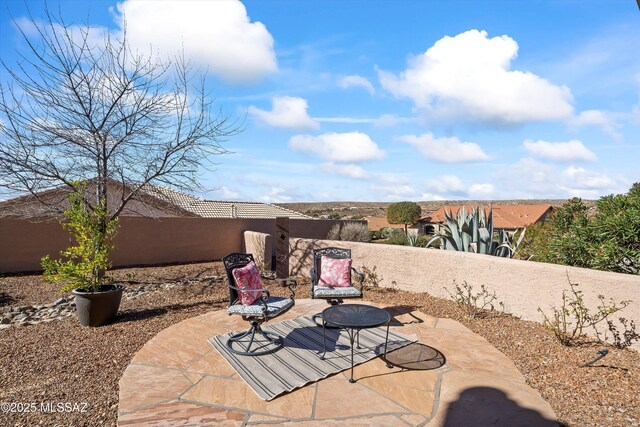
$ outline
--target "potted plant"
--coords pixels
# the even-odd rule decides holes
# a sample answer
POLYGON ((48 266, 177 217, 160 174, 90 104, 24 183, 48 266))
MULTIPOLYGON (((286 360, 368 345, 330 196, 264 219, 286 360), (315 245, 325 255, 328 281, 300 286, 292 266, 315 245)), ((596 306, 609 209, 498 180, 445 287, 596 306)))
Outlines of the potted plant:
POLYGON ((118 229, 118 219, 110 216, 104 199, 99 199, 93 206, 89 206, 84 197, 85 184, 80 186, 78 191, 71 193, 69 197, 70 206, 64 212, 63 228, 69 232, 76 243, 60 253, 61 259, 51 260, 47 254, 42 260, 45 280, 62 284, 61 292, 71 292, 75 296, 77 315, 82 326, 99 326, 109 323, 115 319, 120 303, 124 286, 112 283, 110 278, 104 274, 111 266, 109 255, 113 248, 112 241, 118 229))

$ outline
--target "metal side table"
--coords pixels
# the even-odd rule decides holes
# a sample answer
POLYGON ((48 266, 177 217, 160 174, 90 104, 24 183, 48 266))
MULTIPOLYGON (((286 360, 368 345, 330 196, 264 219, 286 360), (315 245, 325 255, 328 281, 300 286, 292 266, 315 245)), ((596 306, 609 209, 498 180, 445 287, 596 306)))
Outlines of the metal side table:
MULTIPOLYGON (((343 304, 339 305, 335 305, 325 309, 322 313, 323 327, 323 337, 324 351, 320 359, 323 360, 326 354, 326 327, 333 327, 344 329, 348 332, 351 346, 351 374, 350 383, 355 383, 353 377, 354 355, 354 341, 359 349, 360 348, 359 337, 360 330, 378 327, 383 325, 387 325, 384 353, 386 356, 389 332, 389 325, 391 317, 387 311, 376 307, 362 304, 343 304)), ((393 367, 385 360, 388 368, 393 367)))

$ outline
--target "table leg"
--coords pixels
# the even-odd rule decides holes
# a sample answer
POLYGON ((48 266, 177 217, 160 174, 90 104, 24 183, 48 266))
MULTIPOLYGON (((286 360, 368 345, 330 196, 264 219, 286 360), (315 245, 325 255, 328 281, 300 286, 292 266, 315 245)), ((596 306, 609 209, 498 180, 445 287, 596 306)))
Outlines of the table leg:
POLYGON ((324 350, 322 356, 319 358, 322 360, 326 359, 325 358, 326 352, 326 322, 323 317, 322 321, 323 329, 323 348, 324 350))
POLYGON ((384 356, 387 368, 393 368, 393 365, 388 362, 386 357, 387 353, 388 340, 389 332, 389 327, 390 321, 388 321, 387 324, 387 328, 385 342, 384 356))
POLYGON ((349 331, 350 342, 351 346, 351 377, 349 380, 350 383, 354 383, 356 382, 353 377, 354 359, 354 347, 355 331, 352 329, 347 331, 349 331))

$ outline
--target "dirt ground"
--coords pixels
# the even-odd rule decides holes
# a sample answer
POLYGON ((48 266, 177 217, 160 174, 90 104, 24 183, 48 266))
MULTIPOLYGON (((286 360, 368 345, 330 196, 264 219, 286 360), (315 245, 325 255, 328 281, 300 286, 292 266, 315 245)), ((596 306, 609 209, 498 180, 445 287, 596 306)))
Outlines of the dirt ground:
MULTIPOLYGON (((182 286, 156 290, 133 299, 123 299, 117 322, 98 328, 82 328, 74 318, 48 323, 0 330, 0 402, 86 402, 86 412, 58 413, 0 413, 0 425, 115 425, 117 419, 118 381, 133 355, 151 338, 164 328, 188 318, 225 307, 227 295, 226 285, 211 279, 224 271, 218 262, 174 266, 119 269, 111 273, 116 279, 132 287, 154 283, 184 282, 182 286)), ((379 288, 366 289, 365 299, 383 304, 412 306, 432 316, 456 319, 484 337, 513 360, 528 381, 551 405, 562 423, 573 426, 621 426, 640 425, 640 353, 608 347, 609 354, 591 368, 579 368, 581 364, 594 358, 603 346, 594 344, 577 347, 564 347, 541 325, 506 315, 490 315, 469 320, 453 302, 426 295, 379 288)), ((50 303, 63 295, 57 292, 57 286, 44 283, 40 275, 0 276, 0 308, 50 303)), ((307 279, 302 277, 296 295, 300 298, 308 298, 309 288, 307 279)), ((274 295, 285 291, 280 288, 270 288, 274 295)))

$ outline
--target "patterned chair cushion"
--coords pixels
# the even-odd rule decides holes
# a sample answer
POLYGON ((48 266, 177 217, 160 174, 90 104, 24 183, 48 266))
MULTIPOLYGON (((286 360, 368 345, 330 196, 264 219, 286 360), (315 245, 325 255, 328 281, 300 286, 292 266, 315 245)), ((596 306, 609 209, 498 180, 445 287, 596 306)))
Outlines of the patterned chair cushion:
MULTIPOLYGON (((267 317, 270 318, 277 316, 294 305, 294 300, 290 298, 276 297, 271 297, 267 302, 267 317)), ((246 316, 262 316, 264 307, 262 303, 257 301, 250 305, 236 304, 228 308, 228 315, 236 314, 246 316)))
POLYGON ((350 273, 352 262, 351 258, 337 259, 325 256, 322 255, 320 267, 321 272, 318 286, 323 287, 347 287, 351 286, 350 279, 350 273))
POLYGON ((263 283, 259 272, 254 262, 252 261, 243 267, 234 269, 232 273, 235 280, 236 287, 242 289, 251 290, 251 292, 238 291, 238 296, 239 302, 243 305, 249 306, 259 299, 262 293, 256 291, 264 289, 263 283))
POLYGON ((328 298, 353 297, 362 295, 359 289, 351 286, 346 287, 338 287, 334 288, 320 287, 314 287, 314 297, 321 298, 328 298))

